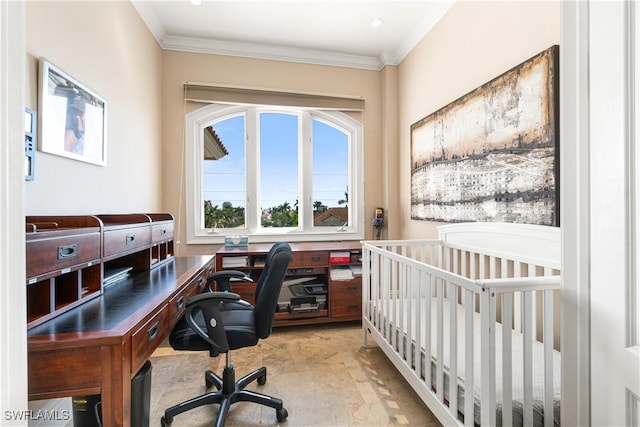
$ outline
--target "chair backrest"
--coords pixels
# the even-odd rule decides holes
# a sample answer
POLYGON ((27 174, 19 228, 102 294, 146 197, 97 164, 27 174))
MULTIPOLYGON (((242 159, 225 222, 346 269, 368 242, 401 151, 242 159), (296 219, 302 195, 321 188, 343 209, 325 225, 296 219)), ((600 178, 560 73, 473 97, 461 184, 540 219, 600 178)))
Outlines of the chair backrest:
POLYGON ((258 337, 262 339, 268 337, 271 332, 273 326, 276 308, 284 277, 291 259, 291 249, 288 243, 284 242, 280 242, 273 245, 269 252, 265 261, 265 265, 256 286, 254 315, 255 325, 255 331, 258 337))

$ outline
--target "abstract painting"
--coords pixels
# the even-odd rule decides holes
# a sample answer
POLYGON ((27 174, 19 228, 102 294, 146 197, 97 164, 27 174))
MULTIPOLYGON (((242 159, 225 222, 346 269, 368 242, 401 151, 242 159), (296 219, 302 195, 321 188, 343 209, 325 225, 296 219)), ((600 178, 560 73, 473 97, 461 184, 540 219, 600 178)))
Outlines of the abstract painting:
POLYGON ((558 71, 558 46, 551 47, 426 117, 411 125, 411 219, 445 222, 502 222, 525 223, 559 226, 558 71))

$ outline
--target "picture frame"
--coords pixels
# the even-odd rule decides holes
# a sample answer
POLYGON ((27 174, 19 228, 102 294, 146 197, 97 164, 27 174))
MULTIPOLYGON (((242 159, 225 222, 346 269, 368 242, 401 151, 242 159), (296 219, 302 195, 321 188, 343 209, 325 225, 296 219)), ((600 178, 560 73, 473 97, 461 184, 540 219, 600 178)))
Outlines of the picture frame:
POLYGON ((39 151, 101 166, 106 166, 106 127, 107 105, 105 99, 45 58, 39 58, 39 91, 39 151))
POLYGON ((555 226, 560 225, 559 168, 559 46, 554 45, 411 125, 411 219, 441 222, 498 222, 525 223, 555 226))

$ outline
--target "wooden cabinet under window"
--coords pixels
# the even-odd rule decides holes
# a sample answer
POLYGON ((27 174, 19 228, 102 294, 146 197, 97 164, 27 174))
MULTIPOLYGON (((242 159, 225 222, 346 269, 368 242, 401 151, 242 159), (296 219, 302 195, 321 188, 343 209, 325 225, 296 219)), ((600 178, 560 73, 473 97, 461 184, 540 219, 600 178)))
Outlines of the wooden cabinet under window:
MULTIPOLYGON (((362 300, 361 293, 361 246, 359 242, 306 242, 304 243, 291 243, 292 257, 285 277, 276 312, 276 326, 323 323, 357 320, 361 319, 362 300)), ((216 271, 229 270, 237 270, 242 271, 253 279, 253 283, 231 281, 232 290, 251 303, 255 303, 255 287, 262 272, 267 254, 273 244, 250 244, 245 247, 224 247, 216 252, 216 271)))

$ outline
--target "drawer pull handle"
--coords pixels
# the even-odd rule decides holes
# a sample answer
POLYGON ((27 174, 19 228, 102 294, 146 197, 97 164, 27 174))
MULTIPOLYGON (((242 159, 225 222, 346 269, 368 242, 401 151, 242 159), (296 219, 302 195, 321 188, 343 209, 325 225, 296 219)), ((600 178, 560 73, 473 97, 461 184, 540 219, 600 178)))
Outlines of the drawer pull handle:
POLYGON ((177 302, 177 309, 180 310, 184 307, 184 295, 182 295, 177 302))
POLYGON ((156 337, 158 333, 159 327, 159 321, 158 321, 149 329, 148 334, 148 340, 149 342, 153 341, 156 337))
POLYGON ((164 235, 168 232, 167 231, 166 229, 162 229, 161 232, 162 235, 164 235))
POLYGON ((70 244, 72 245, 67 245, 58 247, 58 260, 65 259, 73 258, 77 256, 77 244, 70 244))
POLYGON ((348 308, 349 311, 354 311, 358 309, 358 306, 356 305, 349 305, 348 308))
POLYGON ((135 240, 135 235, 126 235, 126 244, 130 244, 134 242, 135 240))
POLYGON ((199 277, 197 281, 198 283, 198 287, 201 288, 203 287, 204 283, 202 276, 201 278, 200 276, 200 279, 199 277))
POLYGON ((312 262, 319 262, 321 261, 321 257, 319 256, 312 256, 311 259, 312 262))
POLYGON ((348 286, 347 288, 348 292, 356 292, 358 289, 358 287, 356 286, 348 286))

